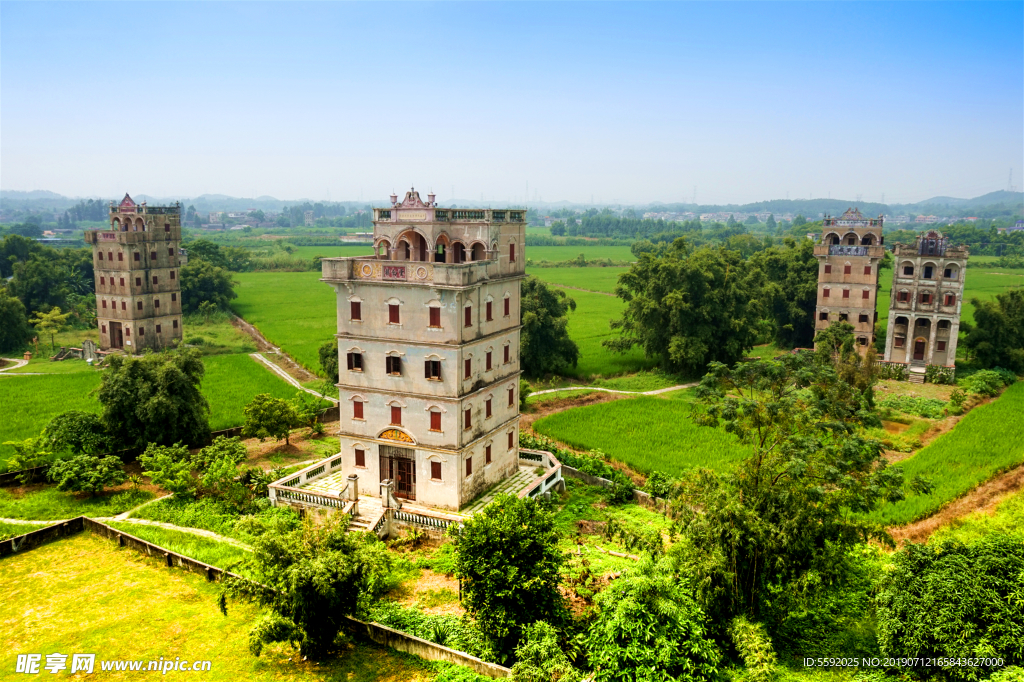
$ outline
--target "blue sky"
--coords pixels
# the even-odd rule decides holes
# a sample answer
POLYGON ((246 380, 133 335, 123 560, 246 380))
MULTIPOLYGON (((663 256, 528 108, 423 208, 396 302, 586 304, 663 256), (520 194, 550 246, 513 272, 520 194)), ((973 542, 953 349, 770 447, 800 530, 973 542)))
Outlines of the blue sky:
POLYGON ((825 196, 911 202, 935 195, 974 196, 1005 187, 1011 167, 1018 187, 1024 182, 1024 2, 488 3, 20 3, 0 2, 0 185, 4 189, 47 189, 70 195, 115 196, 125 191, 160 196, 212 193, 340 200, 377 199, 411 184, 436 191, 441 202, 462 198, 499 202, 529 199, 611 202, 690 201, 717 203, 825 196))

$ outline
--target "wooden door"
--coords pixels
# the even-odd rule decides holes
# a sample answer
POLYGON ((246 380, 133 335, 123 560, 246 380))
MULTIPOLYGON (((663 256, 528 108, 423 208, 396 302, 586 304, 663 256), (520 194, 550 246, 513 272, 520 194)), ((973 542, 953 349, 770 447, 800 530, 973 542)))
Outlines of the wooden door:
POLYGON ((415 500, 415 460, 403 459, 391 460, 394 462, 395 478, 395 496, 410 500, 415 500))
POLYGON ((914 352, 913 356, 914 360, 924 360, 925 351, 926 343, 924 339, 919 339, 915 341, 914 352))
POLYGON ((123 335, 121 322, 112 322, 110 325, 110 348, 119 349, 123 348, 123 335))

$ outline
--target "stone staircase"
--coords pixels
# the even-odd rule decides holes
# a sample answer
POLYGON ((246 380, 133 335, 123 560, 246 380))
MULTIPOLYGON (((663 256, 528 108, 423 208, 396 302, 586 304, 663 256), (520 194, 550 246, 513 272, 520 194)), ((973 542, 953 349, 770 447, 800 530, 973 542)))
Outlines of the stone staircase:
POLYGON ((351 518, 349 526, 349 532, 360 531, 372 531, 371 525, 375 523, 379 518, 383 511, 380 499, 372 496, 362 495, 359 499, 358 504, 359 514, 351 518))
POLYGON ((921 384, 925 384, 926 366, 924 363, 920 363, 912 362, 908 369, 907 376, 909 383, 921 384))

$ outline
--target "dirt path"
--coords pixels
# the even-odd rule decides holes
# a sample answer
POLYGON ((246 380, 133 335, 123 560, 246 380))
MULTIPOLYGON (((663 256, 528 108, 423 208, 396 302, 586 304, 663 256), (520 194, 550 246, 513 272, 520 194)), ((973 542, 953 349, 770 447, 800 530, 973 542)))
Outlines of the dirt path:
POLYGON ((260 352, 277 355, 281 363, 273 363, 280 367, 289 375, 298 382, 307 382, 319 379, 316 375, 310 372, 296 362, 286 353, 269 342, 254 326, 237 316, 232 316, 232 325, 247 333, 255 342, 260 352))
POLYGON ((982 484, 964 496, 947 505, 934 515, 905 526, 890 528, 889 531, 899 546, 908 541, 917 542, 924 542, 938 529, 964 516, 977 511, 992 512, 995 508, 1006 496, 1024 489, 1024 465, 1021 465, 982 484))
POLYGON ((564 410, 626 398, 627 396, 616 393, 604 392, 584 395, 570 396, 533 406, 531 412, 520 414, 520 427, 525 429, 532 430, 532 424, 538 419, 564 410))
POLYGON ((5 372, 19 368, 25 366, 29 362, 23 359, 5 358, 1 358, 4 360, 13 364, 5 366, 2 368, 0 368, 0 372, 5 372))
POLYGON ((338 399, 327 395, 322 395, 317 391, 304 387, 295 377, 288 373, 285 369, 269 360, 260 353, 253 353, 249 355, 269 368, 268 369, 281 377, 296 388, 316 396, 321 397, 336 404, 338 403, 338 399))

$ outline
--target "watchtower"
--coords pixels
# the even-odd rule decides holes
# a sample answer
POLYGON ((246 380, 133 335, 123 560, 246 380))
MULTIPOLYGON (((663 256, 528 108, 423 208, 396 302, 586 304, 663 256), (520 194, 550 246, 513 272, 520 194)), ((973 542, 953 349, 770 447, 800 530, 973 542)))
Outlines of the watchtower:
POLYGON ((864 354, 874 339, 874 326, 877 319, 876 307, 879 265, 884 257, 882 229, 883 218, 870 219, 863 216, 857 208, 850 208, 839 218, 824 216, 821 243, 815 246, 814 253, 819 261, 818 292, 815 319, 815 332, 825 329, 835 320, 848 322, 853 326, 858 350, 864 354))
POLYGON ((147 348, 159 349, 170 346, 182 337, 179 267, 185 263, 185 255, 181 250, 180 205, 158 207, 136 204, 127 193, 119 204, 111 203, 109 211, 110 228, 106 230, 90 230, 85 232, 85 241, 93 247, 98 326, 100 330, 100 346, 102 350, 119 349, 137 352, 147 348))
POLYGON ((424 202, 413 188, 400 201, 392 194, 390 207, 373 209, 374 256, 322 259, 322 279, 336 290, 341 415, 340 438, 343 472, 374 481, 392 480, 397 497, 436 507, 456 509, 518 469, 520 281, 525 275, 525 209, 448 209, 439 207, 432 193, 424 202))

